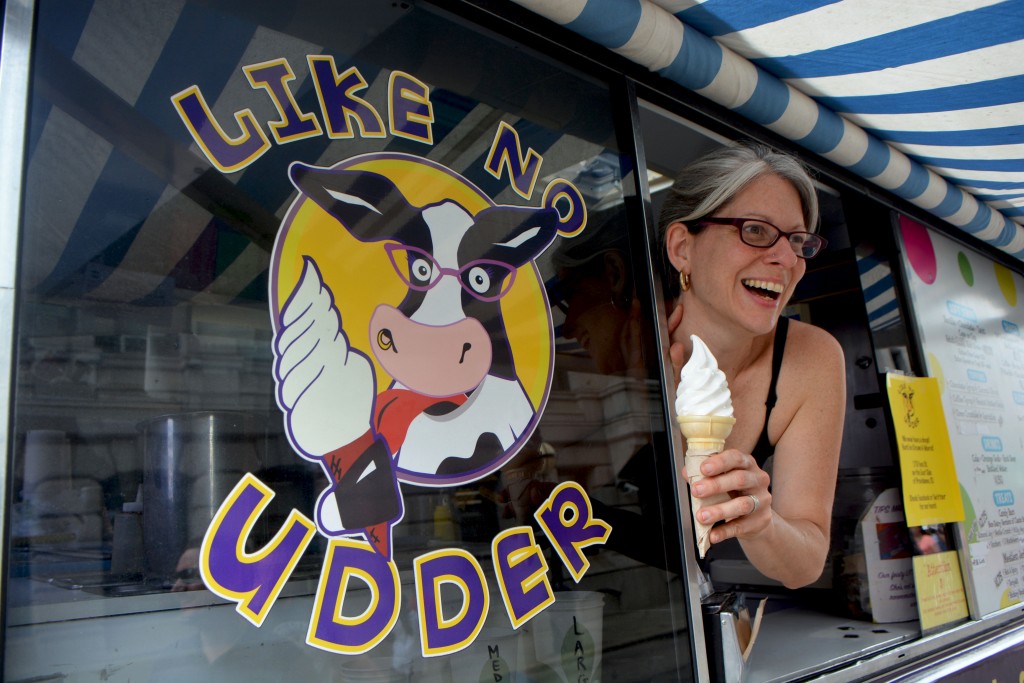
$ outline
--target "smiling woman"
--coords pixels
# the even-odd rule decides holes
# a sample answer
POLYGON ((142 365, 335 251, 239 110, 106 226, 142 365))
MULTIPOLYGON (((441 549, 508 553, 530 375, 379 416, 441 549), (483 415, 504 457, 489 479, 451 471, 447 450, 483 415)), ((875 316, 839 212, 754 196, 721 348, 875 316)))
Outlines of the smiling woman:
POLYGON ((667 260, 678 274, 678 303, 670 321, 673 363, 678 370, 693 350, 690 335, 698 335, 715 356, 731 387, 737 423, 722 452, 708 459, 701 468, 706 478, 692 488, 691 495, 700 500, 727 492, 727 502, 698 508, 697 517, 703 524, 719 523, 710 535, 713 544, 737 537, 747 557, 759 571, 791 588, 806 585, 819 578, 829 545, 831 512, 845 409, 845 372, 841 347, 826 331, 780 316, 806 269, 806 261, 827 245, 817 233, 818 208, 814 185, 798 161, 762 146, 739 145, 714 151, 683 170, 662 209, 661 229, 667 260))

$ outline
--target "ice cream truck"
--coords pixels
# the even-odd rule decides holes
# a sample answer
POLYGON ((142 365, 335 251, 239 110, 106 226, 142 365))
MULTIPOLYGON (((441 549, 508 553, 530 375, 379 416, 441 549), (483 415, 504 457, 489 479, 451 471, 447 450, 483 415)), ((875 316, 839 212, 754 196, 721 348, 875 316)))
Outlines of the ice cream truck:
MULTIPOLYGON (((4 681, 439 681, 440 682, 1015 680, 1024 675, 1024 319, 1018 123, 1003 119, 962 135, 950 151, 923 132, 870 117, 935 111, 962 94, 975 108, 1019 107, 1019 59, 999 59, 1024 26, 1017 2, 898 20, 851 3, 806 3, 801 9, 666 0, 13 0, 4 4, 0 46, 1 639, 4 681), (735 543, 705 551, 708 529, 694 522, 670 356, 670 272, 657 218, 673 178, 704 153, 749 139, 798 156, 812 170, 827 248, 808 267, 782 315, 826 329, 845 354, 846 401, 828 555, 821 577, 798 590, 759 573, 735 543), (840 67, 856 46, 890 71, 992 49, 1003 96, 972 80, 964 89, 870 94, 869 76, 840 67), (927 37, 982 23, 999 37, 924 50, 927 37), (967 159, 966 147, 985 148, 996 162, 967 159), (863 77, 842 96, 830 95, 843 78, 863 77)), ((697 387, 712 387, 713 357, 697 387)))

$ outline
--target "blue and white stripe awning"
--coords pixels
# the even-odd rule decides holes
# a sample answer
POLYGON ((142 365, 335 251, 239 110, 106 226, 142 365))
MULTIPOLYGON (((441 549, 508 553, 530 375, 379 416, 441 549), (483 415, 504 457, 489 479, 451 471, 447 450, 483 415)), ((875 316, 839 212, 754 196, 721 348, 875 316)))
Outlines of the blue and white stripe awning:
POLYGON ((911 202, 968 233, 1021 259, 1024 255, 1024 0, 934 0, 924 3, 894 3, 884 0, 569 0, 515 0, 522 5, 750 119, 911 202))

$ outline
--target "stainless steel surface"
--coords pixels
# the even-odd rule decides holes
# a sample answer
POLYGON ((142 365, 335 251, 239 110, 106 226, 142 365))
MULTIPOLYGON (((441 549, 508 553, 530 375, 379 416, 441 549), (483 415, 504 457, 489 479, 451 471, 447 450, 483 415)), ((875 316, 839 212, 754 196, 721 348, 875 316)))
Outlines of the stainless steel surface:
POLYGON ((143 539, 145 546, 146 572, 149 577, 168 579, 173 576, 182 553, 202 537, 218 508, 246 472, 257 472, 261 467, 265 451, 266 421, 248 413, 220 411, 204 411, 161 416, 140 424, 143 448, 143 539))
POLYGON ((1024 642, 1024 625, 1008 631, 999 631, 984 639, 980 642, 958 652, 951 653, 939 663, 931 665, 925 670, 917 670, 901 676, 889 679, 885 683, 927 683, 942 681, 948 676, 972 665, 994 656, 1005 650, 1024 642))
MULTIPOLYGON (((919 638, 872 656, 859 657, 847 666, 812 680, 822 683, 848 683, 852 681, 876 681, 880 682, 937 680, 931 675, 944 669, 935 665, 934 654, 947 652, 949 662, 956 662, 954 670, 971 663, 970 658, 971 641, 987 642, 1000 640, 1007 634, 1013 633, 1024 638, 1024 607, 1016 606, 987 616, 980 620, 968 622, 939 633, 919 638), (902 677, 898 677, 892 670, 898 667, 906 669, 902 677), (921 664, 915 664, 915 660, 920 660, 921 664)), ((1018 641, 1004 642, 1003 647, 1009 647, 1018 641)))
MULTIPOLYGON (((8 478, 12 377, 16 281, 19 232, 21 213, 21 185, 26 130, 30 57, 35 0, 9 0, 4 4, 3 33, 0 42, 0 149, 4 150, 0 158, 0 486, 2 491, 9 491, 8 478)), ((0 533, 8 533, 6 496, 0 508, 0 533)), ((0 558, 0 568, 6 581, 5 558, 0 558)), ((2 547, 9 547, 5 538, 2 547)))
POLYGON ((768 607, 762 619, 760 629, 747 663, 746 680, 764 683, 789 681, 811 675, 815 672, 852 662, 917 637, 920 633, 917 621, 892 624, 878 624, 830 615, 822 612, 794 607, 773 611, 768 607))
POLYGON ((14 289, 18 248, 18 227, 20 223, 22 175, 26 128, 30 56, 34 7, 34 0, 9 0, 5 5, 2 42, 0 46, 0 103, 0 143, 4 152, 0 157, 0 216, 0 289, 14 289))

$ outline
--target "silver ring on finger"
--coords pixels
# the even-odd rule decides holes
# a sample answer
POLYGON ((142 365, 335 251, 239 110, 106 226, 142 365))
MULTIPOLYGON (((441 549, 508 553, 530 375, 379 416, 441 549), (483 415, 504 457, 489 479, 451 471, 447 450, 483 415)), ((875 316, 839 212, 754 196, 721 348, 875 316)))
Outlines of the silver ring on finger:
POLYGON ((753 507, 749 514, 753 514, 758 510, 760 503, 759 499, 753 494, 748 494, 748 496, 751 500, 753 504, 753 507))

